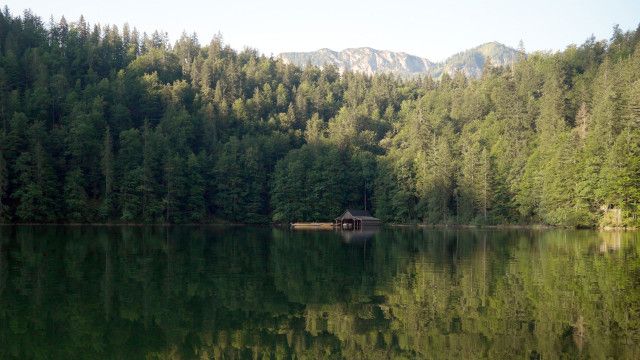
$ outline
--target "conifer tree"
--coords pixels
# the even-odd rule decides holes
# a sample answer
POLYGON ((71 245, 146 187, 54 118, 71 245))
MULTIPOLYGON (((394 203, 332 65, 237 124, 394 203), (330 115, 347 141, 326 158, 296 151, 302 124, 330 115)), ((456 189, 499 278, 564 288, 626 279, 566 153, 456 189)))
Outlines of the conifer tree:
POLYGON ((104 188, 103 199, 101 207, 101 217, 107 221, 111 219, 113 214, 115 201, 114 196, 114 159, 113 146, 110 129, 108 126, 105 131, 102 155, 102 174, 104 178, 104 188))

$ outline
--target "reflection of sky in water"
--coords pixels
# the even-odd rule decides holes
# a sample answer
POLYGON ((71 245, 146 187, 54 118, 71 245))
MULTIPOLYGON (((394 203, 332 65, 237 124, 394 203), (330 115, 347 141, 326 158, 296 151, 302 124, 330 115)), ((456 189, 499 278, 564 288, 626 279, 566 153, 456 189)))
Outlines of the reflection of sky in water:
POLYGON ((46 353, 51 358, 273 358, 277 357, 338 358, 560 358, 640 358, 640 249, 638 233, 601 233, 589 231, 531 231, 439 230, 404 228, 354 232, 292 232, 266 228, 179 227, 163 228, 74 227, 0 227, 0 328, 0 358, 34 358, 46 353))

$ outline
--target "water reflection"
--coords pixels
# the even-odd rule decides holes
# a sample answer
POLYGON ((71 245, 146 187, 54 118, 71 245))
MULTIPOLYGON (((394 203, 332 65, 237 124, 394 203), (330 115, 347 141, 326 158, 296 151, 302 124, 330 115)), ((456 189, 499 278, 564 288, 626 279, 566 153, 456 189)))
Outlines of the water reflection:
POLYGON ((347 358, 586 358, 640 358, 640 247, 637 233, 601 233, 586 231, 473 231, 394 229, 347 238, 341 232, 291 232, 267 228, 176 227, 172 228, 102 227, 0 227, 0 332, 0 358, 347 358))
POLYGON ((349 231, 339 231, 342 237, 344 242, 348 243, 361 244, 365 244, 375 236, 375 235, 381 231, 380 227, 368 227, 370 228, 364 227, 366 228, 349 231))

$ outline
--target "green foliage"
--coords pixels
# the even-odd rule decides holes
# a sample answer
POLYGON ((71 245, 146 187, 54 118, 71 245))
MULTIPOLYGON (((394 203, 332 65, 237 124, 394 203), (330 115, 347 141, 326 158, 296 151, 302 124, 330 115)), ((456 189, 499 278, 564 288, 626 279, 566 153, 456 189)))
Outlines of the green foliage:
MULTIPOLYGON (((6 221, 10 220, 10 209, 7 203, 9 201, 8 196, 9 178, 7 162, 5 158, 4 151, 0 150, 0 221, 6 221)), ((3 135, 0 139, 0 145, 5 141, 5 137, 3 135)))
POLYGON ((602 44, 591 41, 576 49, 553 55, 534 54, 506 69, 490 69, 480 80, 468 82, 445 76, 415 100, 406 100, 398 114, 399 120, 381 142, 385 146, 384 165, 379 167, 375 205, 377 213, 386 220, 406 222, 412 219, 428 223, 445 223, 454 220, 463 223, 542 223, 558 225, 585 226, 604 225, 603 219, 613 211, 620 211, 623 217, 614 226, 636 226, 638 217, 636 199, 638 175, 634 168, 638 158, 633 147, 620 145, 638 143, 626 132, 638 129, 638 87, 640 52, 635 51, 626 58, 615 57, 604 50, 604 56, 592 56, 603 51, 602 44), (415 209, 415 215, 399 213, 415 209))
POLYGON ((66 208, 66 218, 72 222, 82 222, 92 217, 86 213, 88 207, 87 200, 87 196, 84 190, 83 177, 82 171, 78 168, 67 173, 64 186, 64 197, 66 208))
POLYGON ((341 151, 332 144, 317 143, 307 144, 296 150, 290 152, 281 160, 276 165, 271 193, 274 210, 273 220, 277 222, 306 221, 325 221, 339 215, 346 207, 362 207, 365 190, 363 177, 365 170, 369 172, 369 181, 371 181, 370 171, 366 164, 352 157, 351 153, 341 151))
POLYGON ((603 219, 613 211, 622 214, 618 226, 638 225, 638 150, 635 146, 640 122, 640 52, 637 32, 622 33, 617 27, 610 41, 590 41, 555 54, 533 53, 505 69, 483 64, 484 72, 478 79, 468 79, 461 73, 444 73, 437 81, 430 78, 403 79, 384 74, 372 76, 310 66, 302 69, 248 49, 238 53, 217 38, 202 46, 195 35, 184 35, 171 47, 164 33, 141 36, 136 29, 89 25, 83 20, 45 24, 30 12, 18 17, 3 13, 0 38, 0 220, 23 222, 193 222, 226 221, 248 223, 299 220, 331 220, 348 206, 370 208, 385 221, 436 223, 539 223, 585 226, 611 224, 603 219))
POLYGON ((14 169, 17 175, 16 191, 12 194, 18 203, 16 213, 19 218, 26 222, 54 222, 59 216, 58 196, 60 192, 56 182, 54 170, 52 166, 53 162, 43 145, 42 140, 45 136, 41 122, 33 123, 27 133, 30 143, 25 151, 20 154, 16 160, 14 169))
POLYGON ((113 218, 115 201, 114 196, 114 163, 113 144, 110 130, 108 127, 105 132, 102 153, 102 159, 101 163, 102 169, 102 175, 104 178, 104 190, 102 202, 100 209, 100 217, 103 219, 109 220, 113 218))

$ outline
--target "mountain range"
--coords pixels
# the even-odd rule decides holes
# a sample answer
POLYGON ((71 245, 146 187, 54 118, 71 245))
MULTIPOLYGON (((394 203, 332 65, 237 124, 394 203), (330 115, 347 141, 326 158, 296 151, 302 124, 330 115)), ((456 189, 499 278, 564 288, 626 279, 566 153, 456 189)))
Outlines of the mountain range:
POLYGON ((341 72, 346 71, 360 72, 371 75, 378 73, 391 73, 406 77, 428 75, 438 79, 443 73, 452 74, 461 70, 467 77, 479 77, 488 58, 493 66, 503 66, 508 65, 515 61, 521 53, 517 50, 497 42, 489 42, 453 55, 441 62, 433 62, 428 59, 402 52, 397 52, 373 49, 368 47, 350 48, 340 51, 334 51, 326 48, 310 52, 287 52, 277 55, 287 63, 291 63, 303 67, 309 64, 320 67, 330 64, 336 66, 341 72))

